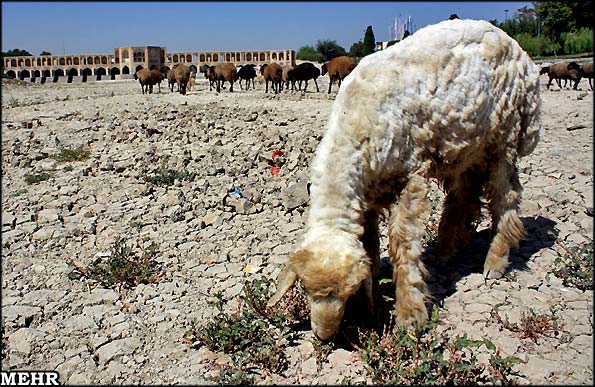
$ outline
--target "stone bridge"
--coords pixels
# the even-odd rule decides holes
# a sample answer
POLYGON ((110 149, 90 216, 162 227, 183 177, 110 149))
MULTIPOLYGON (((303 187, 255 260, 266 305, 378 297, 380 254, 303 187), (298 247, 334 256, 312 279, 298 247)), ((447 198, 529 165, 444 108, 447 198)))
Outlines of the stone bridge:
POLYGON ((167 53, 165 47, 151 46, 115 48, 113 54, 91 54, 3 57, 3 74, 15 78, 43 83, 51 81, 56 82, 65 78, 67 82, 78 81, 86 82, 90 80, 117 79, 131 78, 135 72, 143 68, 156 69, 165 72, 178 63, 183 63, 191 68, 194 72, 198 72, 198 68, 205 64, 212 65, 225 62, 233 63, 237 65, 251 63, 259 65, 267 63, 277 62, 282 65, 288 64, 295 65, 295 51, 291 50, 244 51, 182 52, 167 53))

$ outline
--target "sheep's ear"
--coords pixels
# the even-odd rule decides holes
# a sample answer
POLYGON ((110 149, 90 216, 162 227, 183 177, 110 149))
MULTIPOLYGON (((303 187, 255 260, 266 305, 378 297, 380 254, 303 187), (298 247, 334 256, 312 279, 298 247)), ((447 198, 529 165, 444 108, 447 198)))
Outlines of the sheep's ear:
POLYGON ((277 291, 267 304, 267 307, 271 307, 278 303, 284 295, 293 285, 297 279, 297 274, 293 270, 290 263, 280 272, 277 282, 277 291))

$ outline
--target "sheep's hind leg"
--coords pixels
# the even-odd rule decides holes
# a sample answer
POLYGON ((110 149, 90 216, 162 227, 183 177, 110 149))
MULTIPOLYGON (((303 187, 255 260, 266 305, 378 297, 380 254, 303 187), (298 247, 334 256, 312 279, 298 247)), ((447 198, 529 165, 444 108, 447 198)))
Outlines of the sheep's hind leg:
POLYGON ((459 176, 447 179, 444 183, 444 187, 447 193, 444 202, 443 210, 438 229, 438 244, 437 249, 440 261, 445 262, 452 256, 456 255, 459 249, 469 244, 475 232, 474 224, 479 218, 481 214, 481 202, 480 198, 484 181, 479 175, 468 170, 467 172, 459 176))
POLYGON ((413 175, 400 195, 398 203, 391 206, 389 222, 389 252, 393 266, 393 280, 396 286, 396 305, 397 323, 402 326, 412 325, 416 320, 420 325, 427 320, 428 315, 425 303, 428 293, 428 289, 423 278, 427 273, 423 263, 420 258, 422 251, 422 243, 421 238, 425 229, 424 224, 427 213, 427 206, 426 199, 428 190, 427 181, 422 176, 413 175))
POLYGON ((484 278, 500 278, 504 273, 509 263, 509 252, 511 247, 518 248, 519 242, 523 238, 525 230, 518 213, 522 189, 516 167, 513 163, 505 160, 500 160, 491 169, 487 189, 489 200, 489 207, 492 218, 492 231, 494 236, 491 242, 484 266, 484 278))

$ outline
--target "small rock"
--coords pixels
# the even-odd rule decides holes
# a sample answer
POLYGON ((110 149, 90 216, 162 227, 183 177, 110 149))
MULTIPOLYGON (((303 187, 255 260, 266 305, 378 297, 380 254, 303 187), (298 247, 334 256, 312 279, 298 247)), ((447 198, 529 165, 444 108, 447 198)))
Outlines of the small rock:
POLYGON ((296 208, 307 205, 309 201, 308 181, 301 181, 291 185, 284 190, 282 194, 283 199, 283 205, 288 212, 296 208))

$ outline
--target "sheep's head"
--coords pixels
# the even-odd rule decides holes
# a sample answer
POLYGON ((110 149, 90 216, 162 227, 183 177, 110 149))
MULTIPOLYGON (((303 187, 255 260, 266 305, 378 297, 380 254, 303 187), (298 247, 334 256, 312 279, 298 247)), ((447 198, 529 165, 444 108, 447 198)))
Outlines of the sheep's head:
POLYGON ((363 281, 371 275, 370 268, 370 261, 360 245, 355 249, 327 242, 312 244, 306 248, 300 250, 291 257, 288 264, 279 276, 276 293, 269 302, 269 306, 275 305, 299 278, 306 290, 310 301, 312 330, 321 340, 329 340, 338 332, 348 298, 357 292, 363 281))
POLYGON ((324 63, 321 68, 321 75, 324 76, 327 72, 328 70, 327 63, 324 63))
POLYGON ((549 71, 549 66, 545 66, 543 67, 542 67, 540 71, 540 75, 547 74, 549 71))

